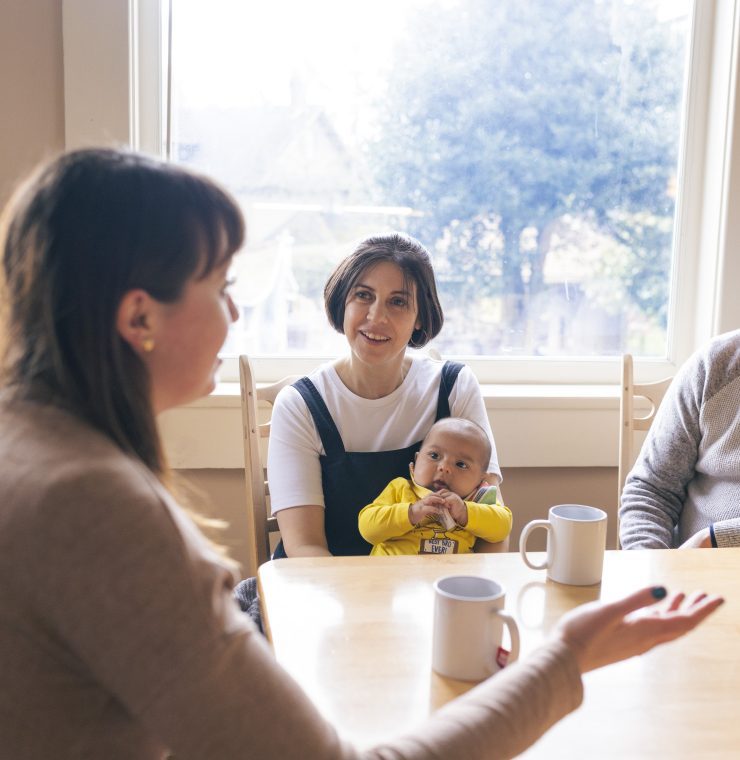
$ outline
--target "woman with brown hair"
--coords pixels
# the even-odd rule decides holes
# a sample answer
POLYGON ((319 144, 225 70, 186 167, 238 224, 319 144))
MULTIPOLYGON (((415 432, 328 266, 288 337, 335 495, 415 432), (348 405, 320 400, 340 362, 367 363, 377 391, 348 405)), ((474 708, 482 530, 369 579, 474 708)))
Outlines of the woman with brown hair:
MULTIPOLYGON (((227 290, 229 259, 243 242, 243 220, 233 199, 207 179, 138 155, 108 150, 84 150, 65 155, 40 170, 13 198, 4 215, 1 232, 5 348, 0 416, 0 756, 19 760, 43 758, 198 758, 352 758, 359 754, 342 741, 279 665, 249 618, 241 613, 232 598, 233 574, 171 495, 154 416, 212 390, 218 351, 236 311, 227 290)), ((639 653, 690 630, 722 602, 701 595, 685 606, 680 595, 660 611, 636 619, 631 613, 666 594, 662 589, 645 589, 617 603, 574 611, 540 652, 448 705, 412 735, 365 753, 364 757, 506 757, 518 753, 581 701, 581 672, 639 653)))
MULTIPOLYGON (((366 238, 335 268, 324 290, 325 309, 331 326, 347 338, 348 354, 325 364, 279 393, 273 409, 268 465, 272 511, 277 517, 282 537, 274 556, 368 555, 371 547, 358 532, 358 514, 396 477, 408 477, 409 467, 434 421, 451 416, 467 419, 482 428, 492 447, 486 470, 488 483, 497 485, 501 478, 492 432, 478 383, 471 370, 463 364, 438 361, 407 349, 425 347, 440 331, 444 321, 429 253, 417 239, 397 232, 366 238)), ((478 539, 476 547, 491 550, 507 546, 508 538, 497 546, 478 539)))

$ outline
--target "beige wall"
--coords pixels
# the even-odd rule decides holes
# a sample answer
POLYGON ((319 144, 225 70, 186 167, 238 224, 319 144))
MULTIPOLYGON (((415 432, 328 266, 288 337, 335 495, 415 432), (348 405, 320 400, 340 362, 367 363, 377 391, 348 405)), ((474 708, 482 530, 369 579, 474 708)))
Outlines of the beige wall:
MULTIPOLYGON (((563 503, 578 503, 600 507, 609 513, 609 524, 607 546, 613 547, 615 543, 617 468, 596 467, 592 468, 507 468, 504 473, 503 493, 514 514, 514 525, 510 549, 518 549, 518 538, 522 528, 529 520, 546 517, 550 506, 563 503)), ((201 469, 179 471, 180 475, 200 492, 205 505, 201 511, 226 520, 230 526, 222 535, 222 542, 228 546, 232 557, 243 564, 246 558, 246 550, 243 542, 245 518, 244 502, 245 494, 243 471, 236 469, 201 469)), ((528 545, 534 550, 544 549, 544 531, 536 531, 528 545)), ((194 495, 193 506, 199 506, 194 495)))
POLYGON ((62 21, 62 0, 3 0, 0 4, 0 102, 3 106, 0 121, 0 206, 4 205, 17 181, 42 159, 64 148, 64 99, 63 76, 62 21))

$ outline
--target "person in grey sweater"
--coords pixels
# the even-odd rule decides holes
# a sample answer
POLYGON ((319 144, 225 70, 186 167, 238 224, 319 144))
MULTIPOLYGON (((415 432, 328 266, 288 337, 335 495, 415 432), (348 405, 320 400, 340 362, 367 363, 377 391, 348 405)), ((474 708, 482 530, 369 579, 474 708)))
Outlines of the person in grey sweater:
POLYGON ((41 170, 12 200, 0 225, 4 354, 0 402, 0 757, 16 760, 103 758, 117 760, 272 758, 308 760, 366 758, 508 758, 520 753, 581 701, 583 672, 645 652, 692 629, 724 601, 719 597, 674 595, 658 608, 650 606, 667 595, 663 587, 644 588, 614 603, 589 605, 569 612, 544 647, 448 704, 413 731, 361 752, 341 737, 276 660, 265 639, 233 600, 233 569, 201 533, 174 496, 154 416, 208 393, 214 386, 220 348, 237 313, 228 291, 228 267, 245 234, 237 202, 211 181, 169 164, 120 151, 86 150, 65 154, 41 170))
POLYGON ((625 549, 652 548, 740 546, 740 329, 717 337, 690 358, 677 373, 657 413, 638 458, 625 483, 620 506, 620 542, 625 549))

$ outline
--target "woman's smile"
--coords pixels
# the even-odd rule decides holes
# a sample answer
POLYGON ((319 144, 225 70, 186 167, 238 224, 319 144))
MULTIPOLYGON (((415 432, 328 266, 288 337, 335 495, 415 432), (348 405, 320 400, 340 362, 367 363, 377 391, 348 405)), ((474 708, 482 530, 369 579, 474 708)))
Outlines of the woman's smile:
POLYGON ((369 331, 359 330, 359 333, 369 341, 373 343, 377 343, 380 344, 388 342, 391 340, 388 336, 386 336, 375 333, 369 331))

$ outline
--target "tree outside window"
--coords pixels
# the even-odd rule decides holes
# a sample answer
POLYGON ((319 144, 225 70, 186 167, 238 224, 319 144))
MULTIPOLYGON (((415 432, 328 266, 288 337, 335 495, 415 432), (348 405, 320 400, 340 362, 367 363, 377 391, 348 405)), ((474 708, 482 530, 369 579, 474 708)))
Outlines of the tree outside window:
POLYGON ((453 0, 359 3, 274 3, 271 10, 225 0, 204 4, 183 0, 173 5, 173 157, 226 181, 243 204, 250 229, 248 247, 237 263, 242 318, 231 336, 231 350, 253 354, 334 354, 343 343, 327 328, 322 307, 322 285, 335 263, 362 237, 395 227, 418 237, 432 252, 447 320, 436 347, 445 355, 600 356, 622 353, 665 355, 690 3, 653 0, 453 0))

